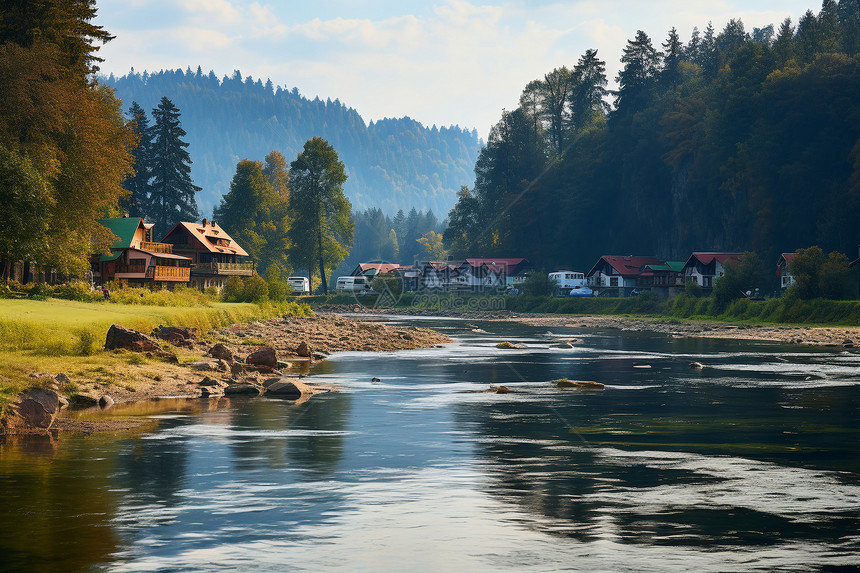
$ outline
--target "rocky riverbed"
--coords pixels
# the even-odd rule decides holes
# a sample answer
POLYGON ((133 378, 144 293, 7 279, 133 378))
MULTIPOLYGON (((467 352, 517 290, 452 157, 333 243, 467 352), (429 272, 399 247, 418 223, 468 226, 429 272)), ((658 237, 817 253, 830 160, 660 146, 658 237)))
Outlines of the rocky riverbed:
POLYGON ((277 318, 215 330, 200 337, 186 329, 165 327, 149 335, 112 326, 107 338, 108 352, 124 359, 122 368, 97 367, 98 355, 93 357, 93 367, 72 372, 32 372, 35 388, 21 393, 8 410, 0 426, 0 433, 23 433, 50 429, 84 431, 127 429, 139 425, 139 421, 114 419, 96 422, 62 415, 63 410, 102 412, 120 403, 181 397, 213 397, 244 394, 258 395, 263 393, 303 400, 317 393, 337 389, 329 385, 315 383, 306 375, 313 361, 322 360, 330 353, 345 351, 369 351, 382 352, 429 347, 449 342, 447 337, 431 329, 411 327, 396 327, 329 314, 310 317, 277 318))

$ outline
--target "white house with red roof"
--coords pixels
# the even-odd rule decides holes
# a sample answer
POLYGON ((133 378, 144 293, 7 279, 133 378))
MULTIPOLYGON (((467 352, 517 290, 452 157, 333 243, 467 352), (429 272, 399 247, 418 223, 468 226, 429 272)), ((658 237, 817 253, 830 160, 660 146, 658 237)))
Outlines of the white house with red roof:
POLYGON ((731 264, 739 264, 743 258, 743 253, 709 252, 694 252, 687 261, 683 268, 683 272, 686 282, 694 282, 700 286, 707 289, 713 288, 714 281, 724 276, 726 265, 731 264))
POLYGON ((777 263, 777 269, 776 274, 780 279, 780 286, 782 290, 784 290, 791 286, 795 282, 793 277, 789 270, 790 263, 796 255, 796 253, 782 253, 777 263))
POLYGON ((603 294, 618 296, 626 296, 639 286, 638 281, 649 265, 658 265, 663 262, 655 256, 623 256, 603 255, 586 275, 587 283, 598 295, 603 294))
POLYGON ((252 276, 254 271, 254 264, 247 252, 232 239, 228 233, 215 222, 203 219, 202 223, 179 222, 162 238, 162 243, 171 244, 174 253, 188 257, 193 261, 190 276, 190 286, 202 289, 210 287, 221 288, 230 276, 252 276))

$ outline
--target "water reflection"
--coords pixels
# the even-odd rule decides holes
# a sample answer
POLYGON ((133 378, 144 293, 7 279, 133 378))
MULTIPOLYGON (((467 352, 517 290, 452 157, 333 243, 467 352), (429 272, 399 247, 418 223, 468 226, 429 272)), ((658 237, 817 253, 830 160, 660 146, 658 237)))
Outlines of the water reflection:
POLYGON ((860 380, 858 355, 732 342, 682 340, 634 333, 535 328, 482 322, 483 334, 451 321, 439 324, 459 340, 444 348, 385 354, 343 354, 314 366, 311 375, 343 386, 343 391, 300 402, 260 398, 166 401, 129 408, 124 414, 147 420, 149 424, 126 434, 32 438, 0 444, 0 478, 6 502, 0 509, 0 552, 4 567, 35 570, 70 570, 100 567, 113 571, 166 570, 393 570, 546 571, 566 567, 625 571, 799 569, 850 564, 860 547, 856 534, 860 509, 860 380), (606 383, 603 392, 559 391, 547 381, 564 376, 606 383), (492 385, 506 385, 517 392, 505 395, 458 392, 492 385), (503 351, 494 346, 500 339, 525 342, 526 350, 503 351), (559 349, 553 344, 565 336, 584 340, 573 348, 559 349), (691 359, 707 364, 703 371, 689 369, 691 359))

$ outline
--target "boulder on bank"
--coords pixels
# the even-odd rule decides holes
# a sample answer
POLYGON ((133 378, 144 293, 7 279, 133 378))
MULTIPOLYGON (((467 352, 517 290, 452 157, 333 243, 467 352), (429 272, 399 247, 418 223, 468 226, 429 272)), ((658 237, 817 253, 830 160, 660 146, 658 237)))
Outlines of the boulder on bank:
POLYGON ((255 385, 247 383, 237 383, 235 384, 230 384, 225 387, 223 391, 224 395, 250 395, 257 396, 261 394, 261 389, 255 385))
POLYGON ((234 354, 226 345, 222 343, 218 343, 209 349, 208 354, 212 357, 218 359, 224 360, 231 363, 234 359, 234 354))
POLYGON ((264 384, 266 396, 275 396, 289 398, 299 398, 304 396, 313 394, 312 390, 304 383, 296 379, 281 378, 267 380, 264 384))
POLYGON ((109 408, 115 404, 114 400, 111 396, 107 395, 103 395, 103 396, 99 398, 98 403, 99 407, 103 409, 109 408))
POLYGON ((156 329, 154 329, 151 335, 158 338, 165 340, 176 346, 193 347, 193 342, 196 338, 196 329, 180 327, 175 327, 159 325, 156 329))
POLYGON ((247 356, 245 362, 250 365, 257 366, 263 366, 272 369, 277 369, 278 362, 275 350, 270 347, 263 347, 247 356))
POLYGON ((86 409, 98 405, 98 399, 94 397, 84 394, 74 394, 70 396, 68 405, 70 409, 86 409))
POLYGON ((25 432, 37 430, 47 430, 52 426, 60 408, 59 395, 54 390, 39 388, 33 388, 20 392, 14 401, 9 407, 9 415, 4 418, 2 426, 4 433, 10 433, 25 432))
POLYGON ((301 357, 306 357, 310 358, 313 354, 311 350, 306 342, 301 342, 296 350, 296 354, 301 357))
POLYGON ((605 388, 604 384, 599 382, 578 380, 570 380, 566 378, 563 378, 552 381, 558 389, 566 389, 573 388, 591 390, 601 390, 605 388))
POLYGON ((114 323, 110 328, 107 334, 104 348, 107 350, 122 349, 126 349, 138 352, 150 352, 157 353, 162 351, 157 341, 143 333, 122 326, 114 323))

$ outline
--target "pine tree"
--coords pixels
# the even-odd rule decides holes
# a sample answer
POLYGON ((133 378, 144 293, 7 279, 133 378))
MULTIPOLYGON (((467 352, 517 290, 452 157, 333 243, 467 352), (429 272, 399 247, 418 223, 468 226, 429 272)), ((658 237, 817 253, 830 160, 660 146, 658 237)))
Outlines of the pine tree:
POLYGON ((120 199, 119 207, 131 216, 142 216, 149 211, 148 200, 151 189, 150 182, 152 175, 152 131, 149 124, 149 120, 143 108, 137 102, 133 102, 128 111, 131 116, 132 129, 138 140, 137 145, 132 154, 134 158, 134 175, 126 179, 122 186, 130 193, 120 199))
POLYGON ((776 39, 773 45, 773 51, 777 67, 779 68, 783 66, 794 57, 794 29, 790 18, 786 18, 780 26, 776 39))
POLYGON ((634 40, 628 40, 627 46, 624 48, 621 60, 625 65, 618 75, 619 89, 616 93, 615 105, 618 109, 641 106, 650 90, 656 73, 659 60, 659 56, 654 48, 648 35, 643 30, 638 30, 634 40))
POLYGON ((605 98, 608 94, 606 87, 608 83, 605 71, 605 63, 597 58, 597 49, 588 49, 580 58, 574 69, 574 83, 571 91, 570 106, 574 131, 578 132, 590 125, 596 116, 603 117, 609 110, 605 98))
POLYGON ((147 204, 147 216, 155 224, 157 234, 163 235, 179 221, 194 221, 199 217, 195 194, 201 189, 193 183, 190 176, 192 162, 186 149, 189 144, 181 139, 187 134, 180 126, 179 111, 167 97, 162 97, 159 105, 151 111, 154 121, 152 128, 152 179, 150 195, 147 204))
POLYGON ((683 54, 683 46, 678 34, 677 30, 674 26, 670 31, 666 42, 661 44, 664 49, 663 61, 662 80, 667 84, 673 88, 677 86, 679 79, 679 74, 678 67, 683 54))

